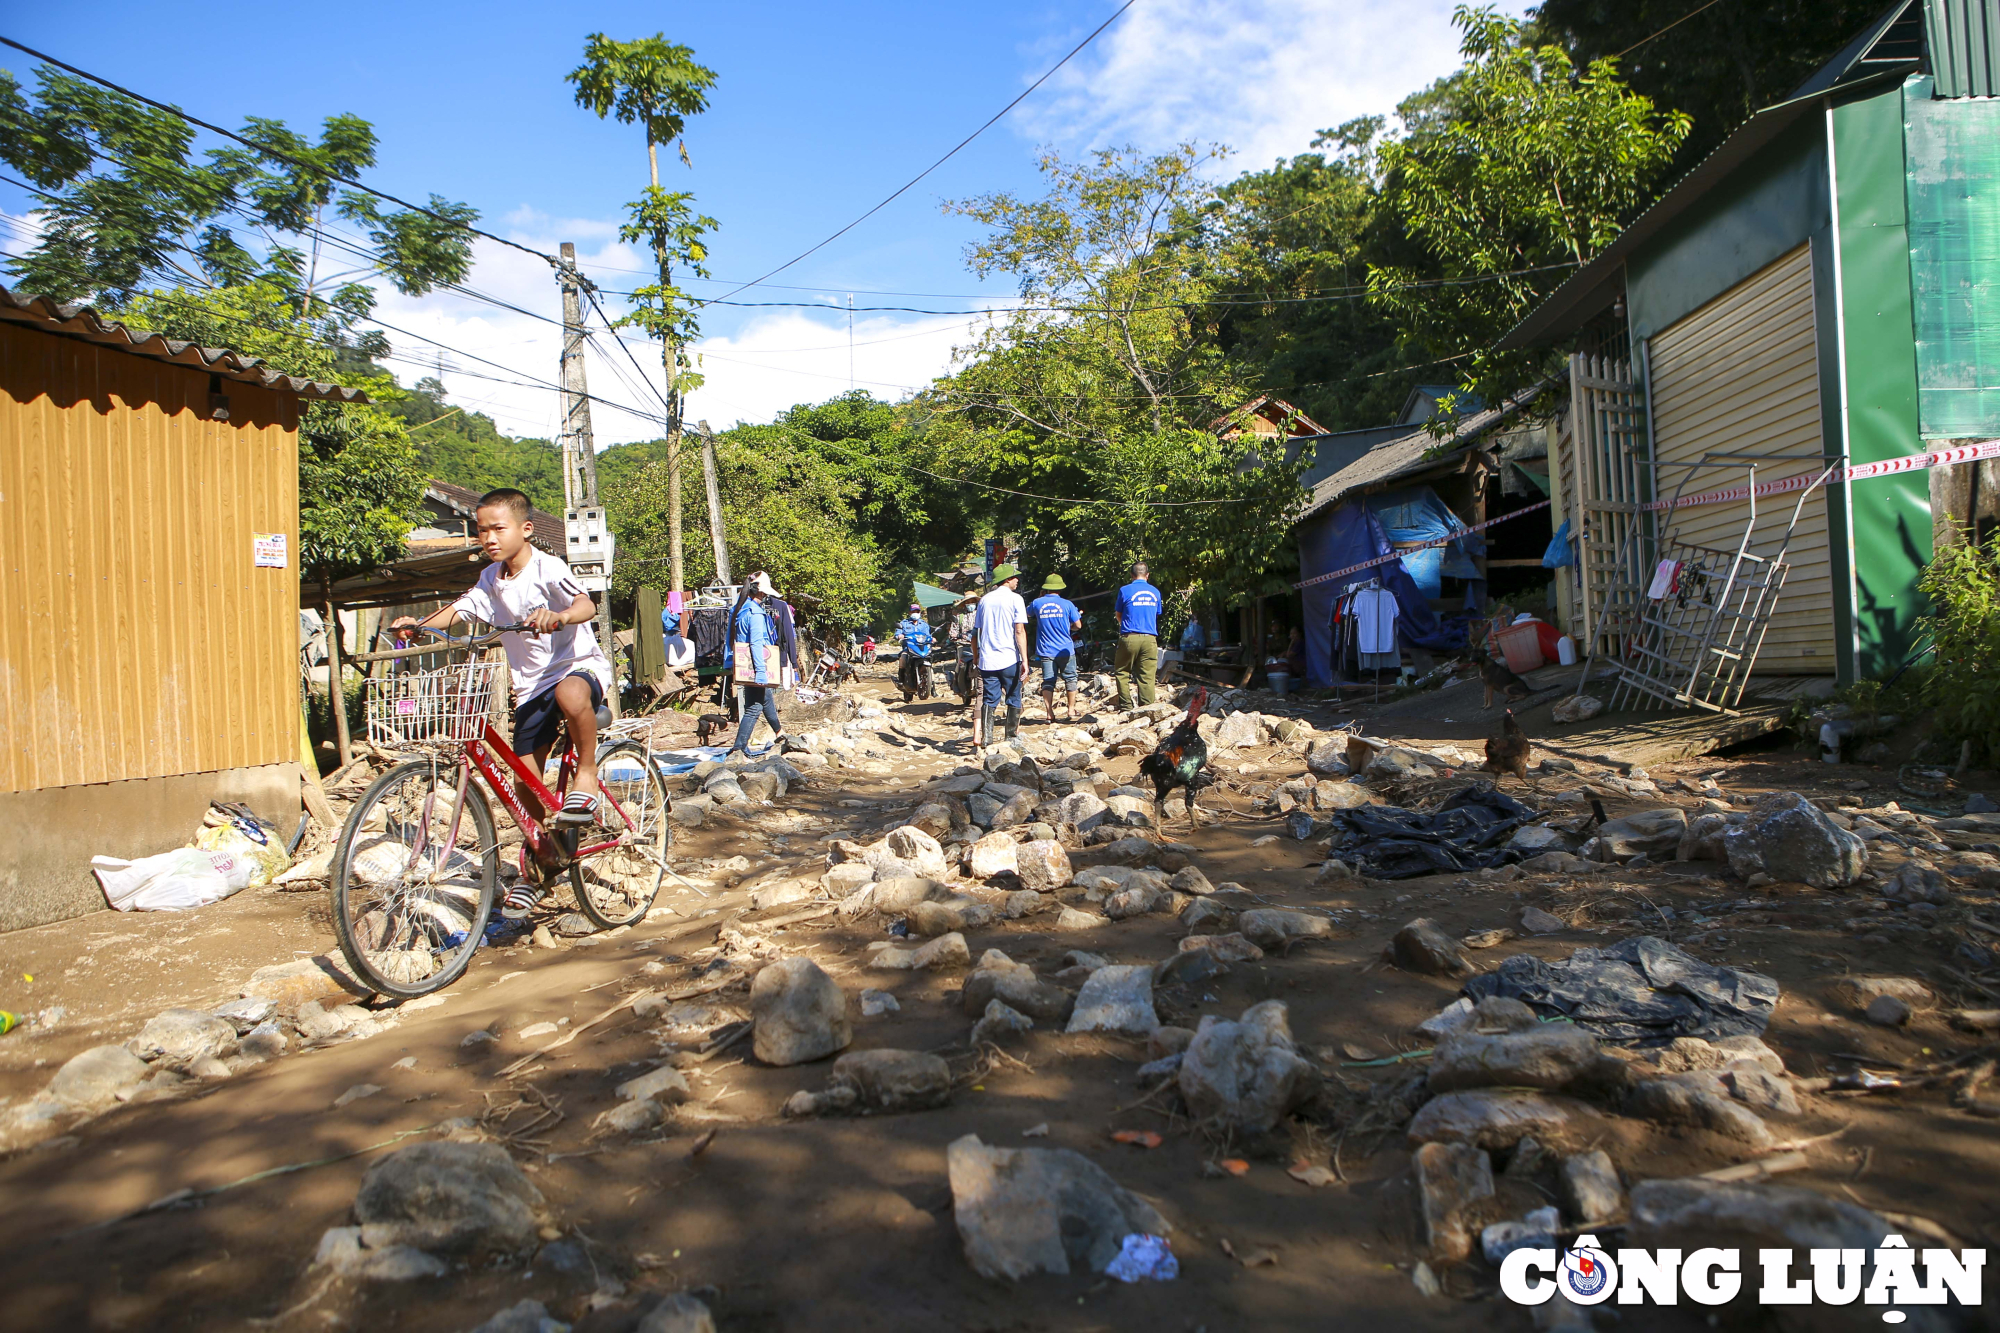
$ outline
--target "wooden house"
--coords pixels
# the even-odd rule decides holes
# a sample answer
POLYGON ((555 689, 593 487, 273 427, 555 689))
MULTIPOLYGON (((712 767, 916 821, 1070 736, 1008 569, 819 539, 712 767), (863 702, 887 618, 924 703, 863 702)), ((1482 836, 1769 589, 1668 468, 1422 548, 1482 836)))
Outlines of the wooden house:
POLYGON ((301 712, 298 649, 298 428, 301 400, 362 401, 358 392, 279 374, 258 360, 105 322, 93 309, 0 290, 0 563, 10 586, 0 601, 0 826, 0 931, 52 921, 104 907, 88 865, 93 854, 136 857, 187 844, 212 799, 241 801, 290 830, 300 813, 301 712))

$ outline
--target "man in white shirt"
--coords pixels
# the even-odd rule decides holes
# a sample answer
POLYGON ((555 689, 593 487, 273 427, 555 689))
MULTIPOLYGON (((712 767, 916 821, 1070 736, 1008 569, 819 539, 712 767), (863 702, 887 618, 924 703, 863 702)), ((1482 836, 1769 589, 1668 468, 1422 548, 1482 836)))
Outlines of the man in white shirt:
MULTIPOLYGON (((419 622, 404 616, 395 623, 396 629, 439 628, 465 618, 496 626, 527 625, 529 631, 505 634, 501 641, 508 660, 515 708, 512 743, 517 754, 532 758, 533 771, 542 772, 561 725, 566 724, 578 760, 575 781, 560 810, 549 816, 526 785, 517 784, 518 793, 530 812, 557 828, 586 826, 594 821, 602 796, 595 759, 597 736, 596 710, 604 704, 611 666, 594 638, 595 602, 578 585, 565 562, 533 546, 529 499, 517 489, 498 489, 483 496, 475 510, 480 542, 490 562, 471 591, 419 622)), ((541 891, 525 884, 506 895, 502 914, 515 919, 530 913, 541 891)))
POLYGON ((1001 564, 993 572, 991 589, 980 601, 974 615, 975 663, 983 684, 981 708, 975 718, 975 747, 993 743, 996 710, 1005 701, 1007 738, 1016 736, 1022 707, 1023 672, 1028 658, 1026 604, 1018 594, 1019 571, 1013 564, 1001 564))

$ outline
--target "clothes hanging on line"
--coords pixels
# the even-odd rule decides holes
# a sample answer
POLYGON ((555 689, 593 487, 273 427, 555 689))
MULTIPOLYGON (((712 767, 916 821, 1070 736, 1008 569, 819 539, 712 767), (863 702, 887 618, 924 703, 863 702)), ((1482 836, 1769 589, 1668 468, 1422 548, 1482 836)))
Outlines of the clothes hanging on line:
POLYGON ((1672 560, 1661 560, 1658 565, 1647 595, 1650 600, 1661 600, 1674 593, 1681 562, 1672 560))
POLYGON ((1376 585, 1356 592, 1353 603, 1353 612, 1357 625, 1357 651, 1361 668, 1365 670, 1396 669, 1402 662, 1395 629, 1399 610, 1394 594, 1376 585))

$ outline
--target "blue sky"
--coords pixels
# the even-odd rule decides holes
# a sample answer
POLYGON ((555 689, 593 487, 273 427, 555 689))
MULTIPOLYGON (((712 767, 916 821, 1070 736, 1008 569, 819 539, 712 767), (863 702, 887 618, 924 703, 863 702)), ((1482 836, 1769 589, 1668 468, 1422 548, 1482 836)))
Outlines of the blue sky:
MULTIPOLYGON (((564 79, 592 30, 623 39, 663 31, 720 74, 710 111, 690 125, 691 170, 663 159, 663 185, 689 190, 719 223, 710 268, 720 280, 746 281, 809 247, 876 202, 1013 98, 1117 7, 1116 0, 1024 5, 744 2, 701 8, 636 4, 425 3, 255 7, 192 23, 185 4, 80 2, 9 10, 0 33, 226 126, 258 113, 307 129, 329 114, 352 111, 376 123, 382 149, 369 183, 409 198, 434 192, 478 207, 485 228, 544 250, 573 240, 585 270, 610 291, 639 282, 640 256, 615 241, 618 217, 647 179, 641 132, 576 108, 564 79)), ((1056 78, 931 177, 838 242, 739 299, 818 303, 828 309, 707 309, 702 367, 709 384, 690 399, 691 414, 723 426, 845 391, 850 371, 845 301, 965 312, 1005 303, 1005 282, 977 283, 962 265, 972 224, 941 213, 940 201, 997 190, 1033 192, 1038 146, 1074 153, 1117 144, 1162 151, 1183 138, 1231 144, 1233 171, 1307 149, 1313 129, 1379 111, 1457 65, 1448 0, 1141 0, 1056 78)), ((554 374, 558 331, 548 324, 451 295, 411 300, 386 292, 382 319, 543 380, 554 374)), ((878 312, 854 317, 853 375, 860 386, 894 399, 948 367, 953 346, 968 340, 968 318, 878 312)), ((482 408, 516 434, 550 434, 553 394, 473 377, 495 371, 443 352, 453 400, 482 408)), ((559 315, 557 286, 540 260, 482 242, 472 286, 537 312, 559 315)), ((632 363, 600 336, 589 370, 594 393, 634 405, 648 401, 632 363)), ((599 409, 600 445, 658 433, 644 417, 599 409)), ((0 208, 19 218, 31 201, 0 185, 0 208)), ((25 77, 33 62, 8 49, 0 64, 25 77)), ((399 350, 429 359, 436 350, 393 334, 399 350)), ((657 379, 657 355, 642 345, 632 352, 657 379)), ((722 295, 724 286, 690 283, 697 295, 722 295)))

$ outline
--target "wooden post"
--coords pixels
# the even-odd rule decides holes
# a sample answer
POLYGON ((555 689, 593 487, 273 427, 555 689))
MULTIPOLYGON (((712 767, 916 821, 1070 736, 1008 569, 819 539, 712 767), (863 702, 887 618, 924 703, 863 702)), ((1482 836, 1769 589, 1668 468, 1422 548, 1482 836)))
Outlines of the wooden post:
POLYGON ((339 616, 331 595, 330 582, 322 579, 322 589, 328 624, 327 642, 330 709, 332 713, 339 763, 343 767, 351 762, 351 741, 347 716, 345 712, 340 643, 341 631, 339 616))
MULTIPOLYGON (((1471 468, 1473 493, 1471 507, 1471 526, 1475 527, 1487 520, 1487 483, 1490 474, 1483 454, 1476 452, 1469 456, 1477 460, 1471 468)), ((1486 586, 1482 594, 1482 605, 1476 609, 1482 611, 1490 600, 1490 584, 1485 583, 1488 577, 1488 566, 1486 557, 1482 555, 1472 558, 1480 580, 1486 586)))
POLYGON ((726 586, 732 583, 719 489, 719 481, 714 437, 705 420, 697 424, 702 440, 702 458, 708 515, 716 572, 716 582, 726 586))

